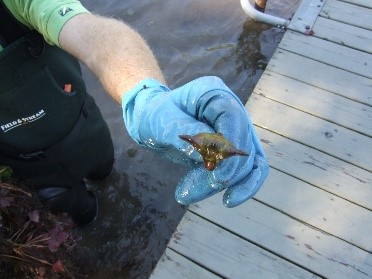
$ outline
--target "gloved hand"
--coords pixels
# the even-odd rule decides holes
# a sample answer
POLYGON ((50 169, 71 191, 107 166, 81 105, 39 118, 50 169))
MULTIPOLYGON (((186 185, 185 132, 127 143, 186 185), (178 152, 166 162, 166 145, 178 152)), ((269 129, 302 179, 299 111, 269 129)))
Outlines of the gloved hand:
POLYGON ((145 146, 175 162, 183 162, 191 166, 191 170, 183 177, 177 186, 175 194, 176 200, 182 204, 190 204, 204 199, 225 189, 223 200, 224 205, 228 207, 237 206, 253 196, 261 186, 268 174, 268 163, 246 109, 236 95, 218 77, 202 77, 174 90, 171 90, 154 79, 146 79, 124 95, 122 102, 124 122, 131 137, 140 145, 145 146), (202 132, 220 132, 239 149, 245 151, 249 156, 235 156, 225 159, 212 171, 206 170, 200 155, 192 146, 178 137, 182 134, 194 135, 202 132))

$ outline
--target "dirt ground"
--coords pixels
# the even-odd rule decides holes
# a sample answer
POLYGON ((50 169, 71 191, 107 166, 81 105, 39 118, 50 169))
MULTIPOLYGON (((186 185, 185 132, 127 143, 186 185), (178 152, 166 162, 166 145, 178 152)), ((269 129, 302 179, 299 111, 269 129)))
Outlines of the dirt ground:
POLYGON ((81 237, 72 220, 69 216, 63 214, 59 215, 53 215, 44 208, 37 197, 27 187, 9 182, 0 182, 0 278, 88 278, 88 274, 94 271, 94 265, 90 264, 92 254, 79 244, 81 237))

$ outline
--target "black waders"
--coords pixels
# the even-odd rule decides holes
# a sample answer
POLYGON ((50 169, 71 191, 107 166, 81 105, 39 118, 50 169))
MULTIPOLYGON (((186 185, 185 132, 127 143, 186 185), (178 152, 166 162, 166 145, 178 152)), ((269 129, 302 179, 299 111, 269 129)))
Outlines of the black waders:
MULTIPOLYGON (((25 35, 8 45, 0 54, 0 165, 11 166, 14 176, 36 190, 43 203, 53 212, 68 212, 77 224, 83 224, 91 222, 97 214, 97 206, 96 199, 93 193, 87 190, 84 179, 100 179, 110 174, 113 165, 114 157, 113 145, 108 127, 93 99, 86 91, 78 61, 68 54, 57 47, 48 45, 39 33, 27 31, 25 35), (64 91, 65 85, 71 85, 71 92, 64 91)), ((0 25, 4 26, 5 18, 1 16, 0 25)), ((5 8, 0 3, 0 10, 5 8)))

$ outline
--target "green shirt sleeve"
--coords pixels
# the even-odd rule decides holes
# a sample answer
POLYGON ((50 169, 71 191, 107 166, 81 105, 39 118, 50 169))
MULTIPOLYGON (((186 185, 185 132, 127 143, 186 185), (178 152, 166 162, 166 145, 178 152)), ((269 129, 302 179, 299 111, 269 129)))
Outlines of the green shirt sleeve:
POLYGON ((31 29, 35 29, 42 34, 48 43, 60 46, 59 41, 59 35, 62 28, 67 21, 73 17, 81 13, 89 13, 85 7, 77 0, 4 0, 4 2, 16 19, 31 29))

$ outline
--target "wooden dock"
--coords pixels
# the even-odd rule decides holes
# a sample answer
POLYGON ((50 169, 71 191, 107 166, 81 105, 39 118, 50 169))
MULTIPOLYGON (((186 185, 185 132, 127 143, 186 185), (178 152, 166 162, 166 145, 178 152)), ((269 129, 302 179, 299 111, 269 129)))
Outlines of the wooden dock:
POLYGON ((246 106, 252 118, 270 163, 270 174, 263 187, 253 199, 234 209, 227 209, 221 204, 222 194, 190 206, 172 237, 164 254, 151 275, 151 279, 186 278, 372 278, 372 0, 319 0, 321 5, 314 7, 301 6, 293 18, 284 36, 255 89, 246 106), (307 36, 302 28, 312 26, 313 34, 307 36), (313 11, 318 8, 319 12, 314 16, 313 11))

